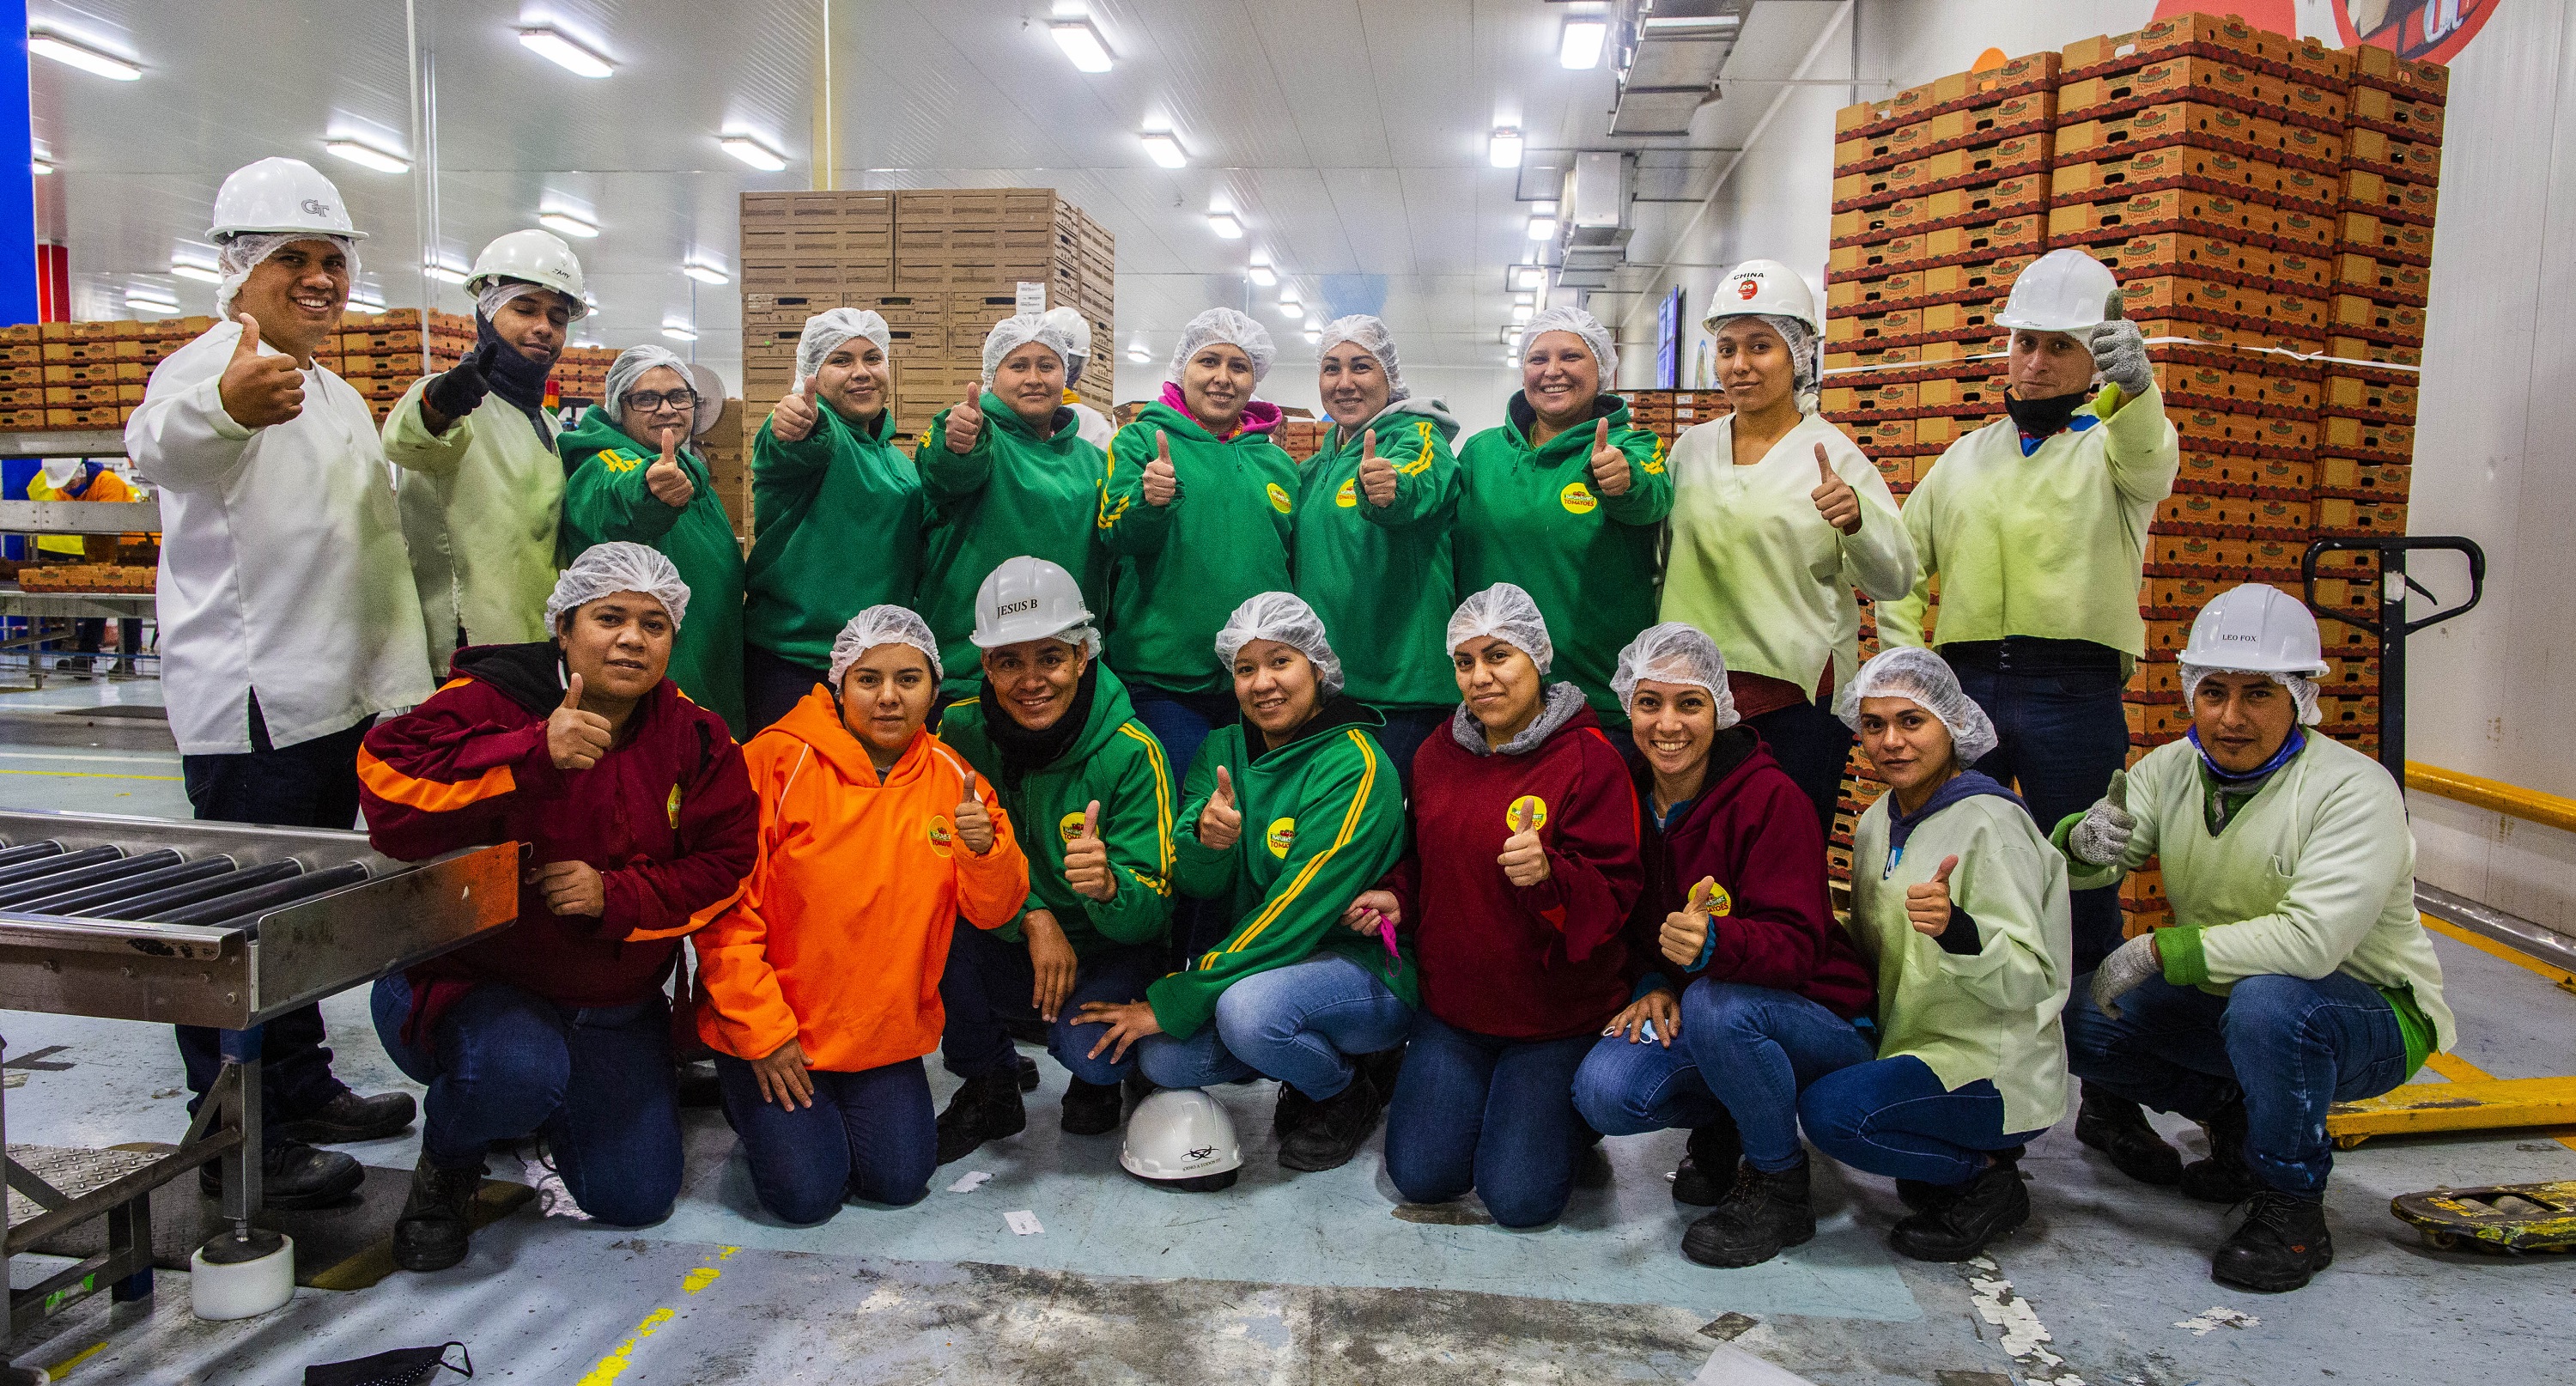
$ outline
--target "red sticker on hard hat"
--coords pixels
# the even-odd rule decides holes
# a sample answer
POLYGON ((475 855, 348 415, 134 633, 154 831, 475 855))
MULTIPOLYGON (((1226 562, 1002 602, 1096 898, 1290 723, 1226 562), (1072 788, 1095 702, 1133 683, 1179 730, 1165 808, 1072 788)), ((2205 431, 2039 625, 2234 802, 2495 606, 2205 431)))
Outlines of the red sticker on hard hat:
POLYGON ((1750 300, 1756 297, 1760 287, 1754 279, 1747 277, 1739 280, 1737 287, 1740 299, 1750 300))

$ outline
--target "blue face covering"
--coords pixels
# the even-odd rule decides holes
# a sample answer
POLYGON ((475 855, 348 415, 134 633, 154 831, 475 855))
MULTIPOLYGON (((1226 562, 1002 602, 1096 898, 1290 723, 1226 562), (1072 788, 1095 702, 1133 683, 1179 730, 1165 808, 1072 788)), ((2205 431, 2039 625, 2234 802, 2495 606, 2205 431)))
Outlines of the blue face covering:
POLYGON ((2205 771, 2227 789, 2242 789, 2257 785, 2285 765, 2305 747, 2306 739, 2303 726, 2294 725, 2280 748, 2261 766, 2251 771, 2239 773, 2223 769, 2212 759, 2198 736, 2196 726, 2186 731, 2186 737, 2200 754, 2205 771))

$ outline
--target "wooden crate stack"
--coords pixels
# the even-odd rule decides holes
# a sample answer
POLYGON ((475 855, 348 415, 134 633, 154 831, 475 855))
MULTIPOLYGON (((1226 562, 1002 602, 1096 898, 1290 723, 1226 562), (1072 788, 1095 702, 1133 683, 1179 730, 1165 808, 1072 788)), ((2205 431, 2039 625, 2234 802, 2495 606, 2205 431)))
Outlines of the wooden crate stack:
POLYGON ((1732 406, 1722 389, 1682 390, 1640 389, 1621 393, 1630 408, 1632 425, 1658 436, 1668 454, 1678 441, 1680 434, 1693 426, 1732 414, 1732 406))
POLYGON ((121 428, 141 400, 151 370, 160 361, 212 327, 212 318, 198 317, 143 321, 127 320, 23 324, 0 327, 0 431, 111 430, 121 428))

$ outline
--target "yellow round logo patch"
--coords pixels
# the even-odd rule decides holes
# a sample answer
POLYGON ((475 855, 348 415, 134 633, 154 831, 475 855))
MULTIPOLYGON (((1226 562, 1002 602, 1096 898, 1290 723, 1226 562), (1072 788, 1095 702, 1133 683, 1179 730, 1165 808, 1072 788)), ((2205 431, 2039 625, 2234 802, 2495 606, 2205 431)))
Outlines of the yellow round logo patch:
POLYGON ((1588 514, 1598 507, 1599 499, 1580 481, 1567 484, 1560 494, 1560 501, 1564 509, 1570 513, 1578 515, 1588 514))
POLYGON ((1284 859, 1293 845, 1296 835, 1296 821, 1289 816, 1271 821, 1265 833, 1265 840, 1269 850, 1277 857, 1284 859))
POLYGON ((1357 501, 1357 489, 1355 477, 1342 481, 1334 499, 1339 508, 1355 508, 1357 501))
POLYGON ((1514 833, 1544 827, 1548 819, 1549 809, 1545 801, 1537 795, 1524 795, 1513 800, 1507 807, 1505 819, 1507 829, 1514 833))
POLYGON ((927 838, 934 852, 943 857, 951 856, 955 832, 950 819, 942 814, 931 817, 927 831, 927 838))
POLYGON ((1081 834, 1085 816, 1083 812, 1078 811, 1065 814, 1059 821, 1059 833, 1063 842, 1069 844, 1077 839, 1081 834))
POLYGON ((667 799, 666 809, 669 825, 676 830, 678 817, 681 806, 681 795, 679 787, 675 785, 671 790, 667 799))
POLYGON ((1291 498, 1285 488, 1276 483, 1272 483, 1267 486, 1268 497, 1275 510, 1283 514, 1290 513, 1292 506, 1291 498))

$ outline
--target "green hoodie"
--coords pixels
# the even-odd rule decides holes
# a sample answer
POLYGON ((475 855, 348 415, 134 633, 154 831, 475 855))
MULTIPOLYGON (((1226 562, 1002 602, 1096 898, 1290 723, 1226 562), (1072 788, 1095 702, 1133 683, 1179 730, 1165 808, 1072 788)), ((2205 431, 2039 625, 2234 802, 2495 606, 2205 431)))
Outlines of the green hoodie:
POLYGON ((687 612, 674 642, 667 676, 693 701, 722 717, 738 740, 747 733, 742 673, 744 564, 739 544, 704 460, 684 446, 677 460, 696 490, 688 505, 677 510, 654 498, 646 487, 646 470, 660 455, 616 428, 603 408, 588 409, 577 427, 557 440, 568 471, 560 536, 562 560, 567 564, 593 545, 616 540, 653 546, 671 560, 691 592, 687 612))
POLYGON ((747 639, 752 646, 813 669, 828 666, 833 643, 850 617, 879 603, 915 607, 923 542, 921 485, 914 468, 891 443, 893 411, 881 411, 873 420, 853 424, 819 401, 817 426, 798 442, 780 442, 765 422, 754 439, 752 462, 755 539, 748 561, 747 639))
MULTIPOLYGON (((1002 754, 987 733, 986 714, 975 696, 949 704, 938 736, 992 782, 1029 859, 1031 894, 1024 910, 1051 910, 1080 958, 1113 946, 1163 941, 1171 908, 1175 793, 1162 748, 1135 716, 1124 686, 1106 666, 1094 661, 1094 697, 1082 731, 1055 761, 1012 782, 1004 773, 1002 754), (1064 879, 1063 853, 1093 800, 1101 805, 1100 829, 1118 886, 1112 898, 1104 903, 1075 892, 1064 879)), ((997 932, 1015 942, 1023 939, 1017 920, 997 932)))
POLYGON ((1299 484, 1296 463, 1264 433, 1240 432, 1223 442, 1176 408, 1151 402, 1111 442, 1097 525, 1113 564, 1106 658, 1132 681, 1178 692, 1220 692, 1232 687, 1213 646, 1216 633, 1241 602, 1262 592, 1291 590, 1290 551, 1294 497, 1299 484), (1142 495, 1143 471, 1157 456, 1157 431, 1167 435, 1180 491, 1166 507, 1148 505, 1142 495))
POLYGON ((1403 802, 1394 765, 1372 735, 1383 719, 1345 696, 1328 701, 1295 741, 1254 757, 1247 754, 1247 730, 1240 720, 1211 732, 1188 771, 1176 839, 1179 885, 1186 894, 1217 901, 1234 922, 1224 942, 1149 986, 1147 998, 1165 1032, 1184 1039, 1208 1022, 1222 993, 1237 980, 1330 951, 1348 958, 1384 981, 1409 1007, 1419 1004, 1413 960, 1390 957, 1380 939, 1342 927, 1339 915, 1357 894, 1373 886, 1401 857, 1405 839, 1403 802), (1214 789, 1219 765, 1227 769, 1244 823, 1235 846, 1219 852, 1198 844, 1197 819, 1214 789))
POLYGON ((1638 633, 1657 622, 1661 525, 1672 507, 1673 489, 1659 437, 1631 426, 1625 401, 1606 392, 1595 399, 1596 418, 1608 419, 1611 439, 1631 460, 1631 485, 1622 497, 1604 496, 1593 482, 1589 467, 1595 424, 1569 429, 1534 449, 1528 439, 1536 414, 1518 392, 1508 404, 1508 422, 1471 437, 1461 455, 1462 486, 1453 533, 1461 598, 1505 581, 1527 589, 1544 615, 1555 650, 1553 676, 1575 682, 1606 726, 1625 727, 1629 718, 1609 688, 1618 654, 1638 633))
POLYGON ((1451 447, 1458 423, 1436 399, 1395 401, 1360 430, 1332 429, 1324 448, 1303 464, 1293 551, 1299 593, 1320 616, 1344 665, 1347 694, 1378 709, 1447 706, 1458 701, 1444 630, 1457 603, 1450 528, 1459 493, 1459 469, 1451 447), (1379 455, 1397 469, 1397 496, 1385 508, 1369 503, 1357 480, 1365 439, 1374 430, 1379 455))
POLYGON ((961 455, 945 446, 945 408, 924 432, 915 454, 928 525, 918 607, 940 643, 946 675, 942 697, 972 697, 978 685, 980 652, 971 642, 975 598, 984 580, 1005 560, 1022 554, 1055 562, 1077 580, 1087 609, 1103 615, 1107 568, 1096 525, 1105 459, 1100 449, 1078 437, 1078 421, 1070 408, 1057 408, 1052 437, 1043 440, 997 396, 987 392, 980 401, 985 423, 973 448, 961 455))

